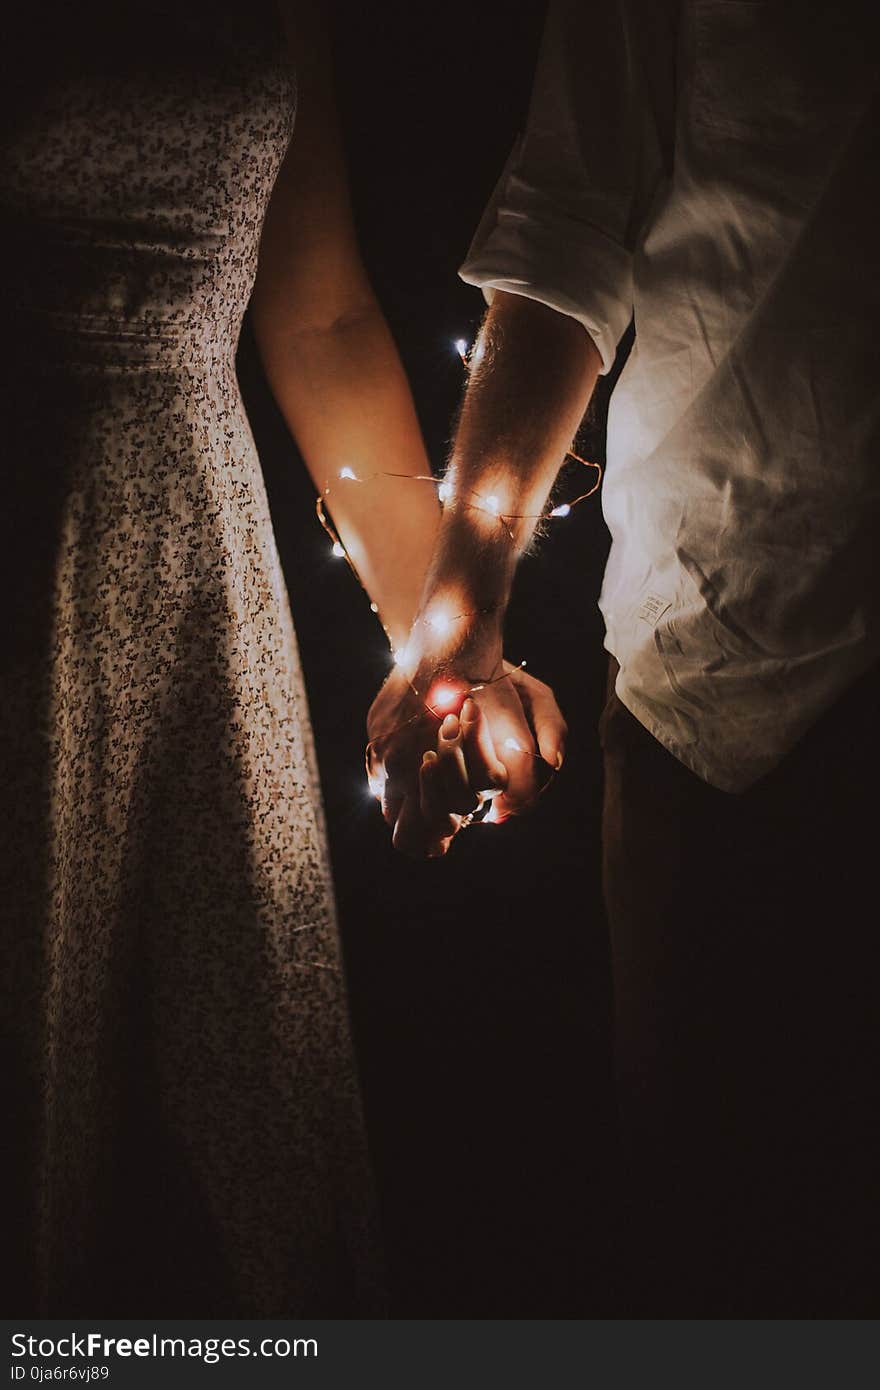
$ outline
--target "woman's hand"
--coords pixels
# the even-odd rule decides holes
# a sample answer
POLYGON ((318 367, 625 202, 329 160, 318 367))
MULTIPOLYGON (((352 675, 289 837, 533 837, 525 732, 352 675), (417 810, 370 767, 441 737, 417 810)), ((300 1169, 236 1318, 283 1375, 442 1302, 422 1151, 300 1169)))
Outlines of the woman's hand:
POLYGON ((414 857, 434 857, 444 854, 463 824, 483 803, 487 794, 492 796, 491 822, 499 823, 530 808, 540 794, 550 775, 561 766, 567 729, 551 689, 521 669, 503 661, 499 675, 471 690, 472 680, 452 670, 430 679, 423 674, 411 683, 400 671, 394 671, 374 701, 368 717, 371 780, 375 793, 381 796, 383 815, 393 830, 395 847, 414 857))
MULTIPOLYGON (((448 730, 448 717, 439 706, 448 702, 449 709, 460 710, 467 688, 465 681, 454 682, 451 677, 433 682, 434 705, 429 705, 414 689, 409 679, 395 668, 379 692, 369 712, 367 762, 371 789, 381 802, 383 816, 392 829, 394 846, 417 858, 440 854, 459 828, 463 817, 480 806, 479 792, 505 786, 508 776, 483 729, 470 733, 466 743, 458 739, 454 754, 448 739, 443 739, 444 770, 453 755, 462 759, 461 773, 442 806, 436 805, 430 822, 423 817, 421 807, 421 770, 424 760, 437 757, 441 728, 448 730), (474 779, 474 790, 468 780, 467 767, 474 779), (464 764, 465 749, 470 762, 464 764)), ((458 719, 453 715, 458 736, 458 719)))

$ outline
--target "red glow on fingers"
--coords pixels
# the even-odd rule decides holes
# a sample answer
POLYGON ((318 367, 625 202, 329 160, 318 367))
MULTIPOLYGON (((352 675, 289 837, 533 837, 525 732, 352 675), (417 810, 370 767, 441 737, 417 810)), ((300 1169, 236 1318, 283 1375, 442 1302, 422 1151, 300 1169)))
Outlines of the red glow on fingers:
POLYGON ((446 680, 439 680, 432 686, 427 695, 426 702, 429 709, 436 714, 445 716, 450 713, 458 714, 467 692, 466 687, 446 680))

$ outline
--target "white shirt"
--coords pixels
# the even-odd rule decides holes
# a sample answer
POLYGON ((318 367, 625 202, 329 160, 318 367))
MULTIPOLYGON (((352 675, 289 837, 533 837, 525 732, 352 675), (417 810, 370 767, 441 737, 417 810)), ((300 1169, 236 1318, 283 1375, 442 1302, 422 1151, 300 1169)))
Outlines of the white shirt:
POLYGON ((620 338, 634 315, 636 343, 611 398, 603 504, 612 544, 600 599, 609 649, 619 662, 618 697, 669 751, 706 781, 728 791, 741 791, 775 765, 826 707, 878 657, 880 518, 880 258, 876 23, 869 3, 810 6, 759 0, 572 0, 551 6, 528 121, 460 273, 490 297, 494 288, 528 296, 579 320, 593 337, 608 372, 620 338))

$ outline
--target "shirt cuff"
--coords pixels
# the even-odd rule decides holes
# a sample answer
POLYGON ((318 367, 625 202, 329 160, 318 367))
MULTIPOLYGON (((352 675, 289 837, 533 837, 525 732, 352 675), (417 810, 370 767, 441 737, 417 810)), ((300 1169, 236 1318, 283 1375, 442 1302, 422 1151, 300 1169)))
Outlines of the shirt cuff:
POLYGON ((611 370, 619 343, 632 317, 632 257, 626 249, 598 229, 557 215, 536 215, 504 205, 496 210, 493 228, 484 239, 478 235, 459 271, 460 279, 481 289, 489 304, 496 289, 533 299, 580 322, 590 335, 602 357, 602 375, 611 370))

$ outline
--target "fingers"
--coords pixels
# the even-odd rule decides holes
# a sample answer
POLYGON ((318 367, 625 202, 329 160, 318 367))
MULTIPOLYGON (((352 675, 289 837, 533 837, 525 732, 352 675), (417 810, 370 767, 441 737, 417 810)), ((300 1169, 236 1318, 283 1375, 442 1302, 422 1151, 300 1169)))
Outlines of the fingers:
POLYGON ((519 668, 510 675, 532 725, 541 757, 558 772, 563 763, 567 733, 567 727, 551 688, 519 668))
POLYGON ((462 732, 456 715, 448 715, 436 733, 437 751, 430 750, 419 765, 418 741, 402 741, 388 752, 380 768, 375 757, 370 764, 371 785, 381 790, 382 815, 392 829, 394 847, 414 857, 443 853, 460 826, 461 817, 479 806, 480 796, 470 784, 461 742, 462 732))
POLYGON ((374 741, 369 747, 373 752, 368 764, 368 774, 371 778, 371 784, 381 789, 381 803, 383 818, 389 826, 394 827, 401 813, 405 800, 411 796, 418 806, 418 780, 421 751, 435 736, 436 723, 432 720, 423 728, 411 721, 398 732, 398 737, 374 741))
POLYGON ((504 819, 524 811, 532 804, 536 796, 535 769, 536 764, 534 756, 528 752, 519 750, 504 752, 508 774, 507 786, 504 791, 494 798, 494 811, 491 822, 498 824, 504 819))
POLYGON ((427 824, 422 814, 420 793, 415 791, 405 797, 394 828, 392 842, 395 849, 413 858, 433 857, 444 852, 458 828, 458 819, 447 817, 443 827, 446 833, 427 824))
POLYGON ((454 834, 460 824, 460 816, 450 810, 447 800, 443 772, 443 766, 436 752, 429 750, 424 755, 419 778, 419 800, 421 815, 433 838, 444 839, 454 834))
POLYGON ((520 669, 508 670, 510 681, 487 687, 479 699, 466 698, 458 718, 452 713, 432 729, 423 717, 412 717, 388 739, 376 740, 368 750, 368 775, 373 793, 381 796, 383 817, 394 828, 393 843, 400 851, 419 858, 444 854, 461 828, 463 819, 479 807, 488 791, 496 794, 485 823, 498 824, 531 808, 548 781, 547 766, 558 770, 564 756, 567 728, 551 688, 520 669), (436 750, 425 747, 436 739, 436 750))
POLYGON ((440 728, 437 746, 437 766, 431 772, 432 790, 435 785, 443 808, 459 815, 465 815, 475 810, 480 804, 479 791, 469 780, 462 741, 462 731, 459 719, 451 713, 444 720, 440 728))
POLYGON ((482 710, 474 700, 469 698, 463 704, 460 717, 461 745, 469 787, 480 792, 494 791, 506 787, 508 779, 507 770, 496 754, 489 727, 482 710))
POLYGON ((449 808, 448 765, 451 759, 448 755, 442 758, 431 749, 424 753, 419 773, 418 792, 407 795, 403 800, 394 829, 393 842, 395 848, 411 857, 436 857, 444 855, 461 825, 461 817, 449 808))
POLYGON ((389 783, 381 798, 381 810, 383 818, 389 827, 394 828, 401 813, 406 796, 404 790, 389 783))
POLYGON ((477 809, 482 802, 482 790, 507 782, 505 769, 495 756, 488 732, 480 727, 479 711, 471 701, 467 719, 462 722, 454 715, 447 716, 440 727, 436 751, 428 750, 423 756, 419 774, 418 809, 415 796, 407 796, 401 807, 394 835, 394 846, 413 856, 438 856, 445 853, 461 826, 462 817, 477 809), (469 744, 470 768, 465 755, 465 738, 469 744))
POLYGON ((438 856, 446 852, 461 824, 461 817, 449 810, 446 804, 442 764, 436 752, 429 750, 424 756, 420 773, 420 808, 425 834, 428 856, 438 856))
POLYGON ((393 843, 396 848, 415 858, 442 854, 459 828, 461 817, 479 805, 479 796, 469 787, 461 742, 460 724, 456 716, 450 713, 440 727, 436 752, 429 750, 423 755, 416 785, 409 787, 399 806, 394 830, 393 843))

